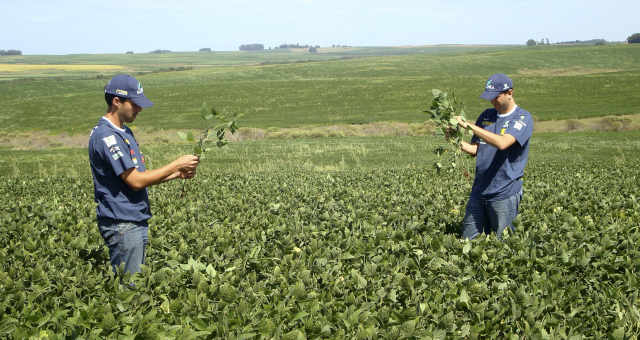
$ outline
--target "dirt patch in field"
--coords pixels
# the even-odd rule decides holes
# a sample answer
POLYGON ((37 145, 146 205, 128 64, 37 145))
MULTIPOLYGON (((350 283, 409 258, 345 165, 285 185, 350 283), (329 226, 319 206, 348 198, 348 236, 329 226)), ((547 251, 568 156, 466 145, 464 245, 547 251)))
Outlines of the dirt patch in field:
POLYGON ((590 131, 617 131, 640 130, 640 115, 624 115, 622 116, 612 116, 576 119, 544 121, 535 122, 535 132, 557 132, 590 131))
MULTIPOLYGON (((366 124, 350 124, 310 127, 288 128, 270 128, 266 129, 254 128, 240 128, 235 135, 228 136, 231 141, 274 139, 316 138, 337 137, 392 136, 422 136, 433 134, 434 130, 433 126, 427 122, 421 123, 377 122, 366 124)), ((640 130, 640 115, 625 115, 578 119, 547 121, 536 121, 534 133, 547 132, 604 131, 615 131, 640 130)), ((11 133, 0 137, 0 147, 18 150, 37 150, 57 148, 88 147, 88 135, 53 134, 45 131, 32 131, 30 132, 11 133)), ((144 145, 153 144, 171 144, 182 143, 177 134, 178 130, 146 130, 138 126, 134 132, 139 142, 144 145)), ((199 130, 191 130, 195 135, 199 130)))
POLYGON ((528 76, 574 76, 596 74, 617 72, 622 71, 618 69, 596 68, 571 67, 569 68, 554 68, 532 69, 522 69, 518 71, 518 74, 528 76))

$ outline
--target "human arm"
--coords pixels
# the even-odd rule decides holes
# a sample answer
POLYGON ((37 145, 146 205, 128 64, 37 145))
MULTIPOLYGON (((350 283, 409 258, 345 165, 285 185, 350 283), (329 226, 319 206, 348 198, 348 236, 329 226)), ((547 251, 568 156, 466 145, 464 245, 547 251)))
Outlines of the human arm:
MULTIPOLYGON (((463 120, 461 116, 457 116, 455 117, 459 124, 464 128, 469 128, 473 131, 474 135, 500 150, 504 150, 508 148, 516 142, 516 138, 510 134, 503 134, 499 135, 491 132, 474 124, 469 123, 463 120)), ((475 150, 477 153, 477 145, 475 145, 475 150)), ((463 151, 468 152, 464 150, 464 148, 463 151)))
POLYGON ((164 178, 161 182, 165 182, 179 178, 184 179, 190 179, 194 177, 195 175, 195 170, 191 171, 177 171, 168 176, 164 178))
POLYGON ((472 156, 476 156, 477 154, 478 144, 472 143, 470 143, 462 141, 460 144, 460 149, 464 152, 472 156))
POLYGON ((157 169, 140 172, 135 168, 128 169, 120 174, 120 178, 133 190, 137 191, 153 185, 180 177, 181 178, 192 178, 195 174, 195 170, 199 162, 199 157, 192 155, 185 155, 166 165, 157 169))

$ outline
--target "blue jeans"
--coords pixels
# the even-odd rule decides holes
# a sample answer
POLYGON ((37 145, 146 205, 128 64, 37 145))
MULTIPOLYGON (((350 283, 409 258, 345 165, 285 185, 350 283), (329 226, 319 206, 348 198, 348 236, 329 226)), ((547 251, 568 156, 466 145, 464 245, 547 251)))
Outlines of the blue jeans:
POLYGON ((144 263, 145 249, 148 242, 148 226, 145 222, 141 223, 109 220, 98 220, 98 225, 101 235, 109 249, 110 260, 114 273, 117 273, 117 268, 124 262, 124 271, 132 274, 141 271, 140 265, 144 263))
POLYGON ((508 227, 515 232, 515 228, 512 224, 518 213, 519 204, 523 194, 521 189, 521 191, 504 200, 496 201, 490 201, 474 198, 470 198, 467 205, 465 215, 463 222, 463 230, 462 234, 463 238, 471 240, 482 233, 488 234, 494 231, 500 239, 504 230, 508 227))

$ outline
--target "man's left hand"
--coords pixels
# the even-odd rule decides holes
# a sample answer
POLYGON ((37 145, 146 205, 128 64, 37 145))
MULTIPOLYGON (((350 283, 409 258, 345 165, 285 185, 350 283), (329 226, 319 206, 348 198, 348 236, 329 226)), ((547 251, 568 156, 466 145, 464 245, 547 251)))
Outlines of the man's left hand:
POLYGON ((465 129, 469 127, 469 124, 466 122, 462 116, 457 116, 453 117, 455 118, 460 126, 465 129))
POLYGON ((190 179, 194 177, 195 177, 196 172, 195 169, 194 170, 186 171, 180 171, 180 178, 183 179, 190 179))

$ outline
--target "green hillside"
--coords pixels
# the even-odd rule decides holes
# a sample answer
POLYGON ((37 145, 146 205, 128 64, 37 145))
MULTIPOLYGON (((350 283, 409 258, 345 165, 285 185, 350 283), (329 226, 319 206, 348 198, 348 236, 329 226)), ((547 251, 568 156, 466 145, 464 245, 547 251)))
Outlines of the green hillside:
MULTIPOLYGON (((351 57, 334 53, 320 53, 313 58, 339 59, 301 63, 312 54, 285 51, 257 54, 249 61, 240 60, 248 53, 231 53, 222 66, 216 61, 207 66, 200 60, 196 66, 194 53, 157 55, 144 55, 139 64, 125 59, 139 56, 76 56, 69 59, 76 63, 103 65, 120 65, 134 73, 153 70, 164 71, 137 75, 144 85, 146 94, 157 104, 141 114, 135 124, 149 128, 194 128, 198 126, 198 110, 204 100, 219 109, 245 113, 241 126, 252 127, 292 127, 313 125, 354 124, 383 121, 419 122, 426 118, 421 112, 431 100, 431 88, 454 89, 473 115, 490 104, 478 98, 487 76, 496 72, 508 73, 514 79, 517 102, 540 120, 547 120, 638 113, 640 106, 640 47, 631 45, 612 45, 608 46, 548 46, 533 48, 457 48, 433 50, 429 53, 416 48, 408 49, 407 54, 369 57, 358 57, 354 50, 351 57), (184 71, 170 71, 180 67, 194 67, 184 71), (279 53, 281 58, 269 59, 279 53), (168 57, 171 61, 162 66, 168 57)), ((0 100, 5 104, 0 110, 1 130, 46 130, 86 133, 104 111, 102 89, 111 74, 83 78, 74 73, 75 77, 56 76, 0 81, 0 100)), ((39 56, 31 61, 61 63, 59 56, 39 56)), ((394 49, 380 49, 378 54, 394 54, 394 49)), ((362 48, 362 55, 374 54, 362 48)))

